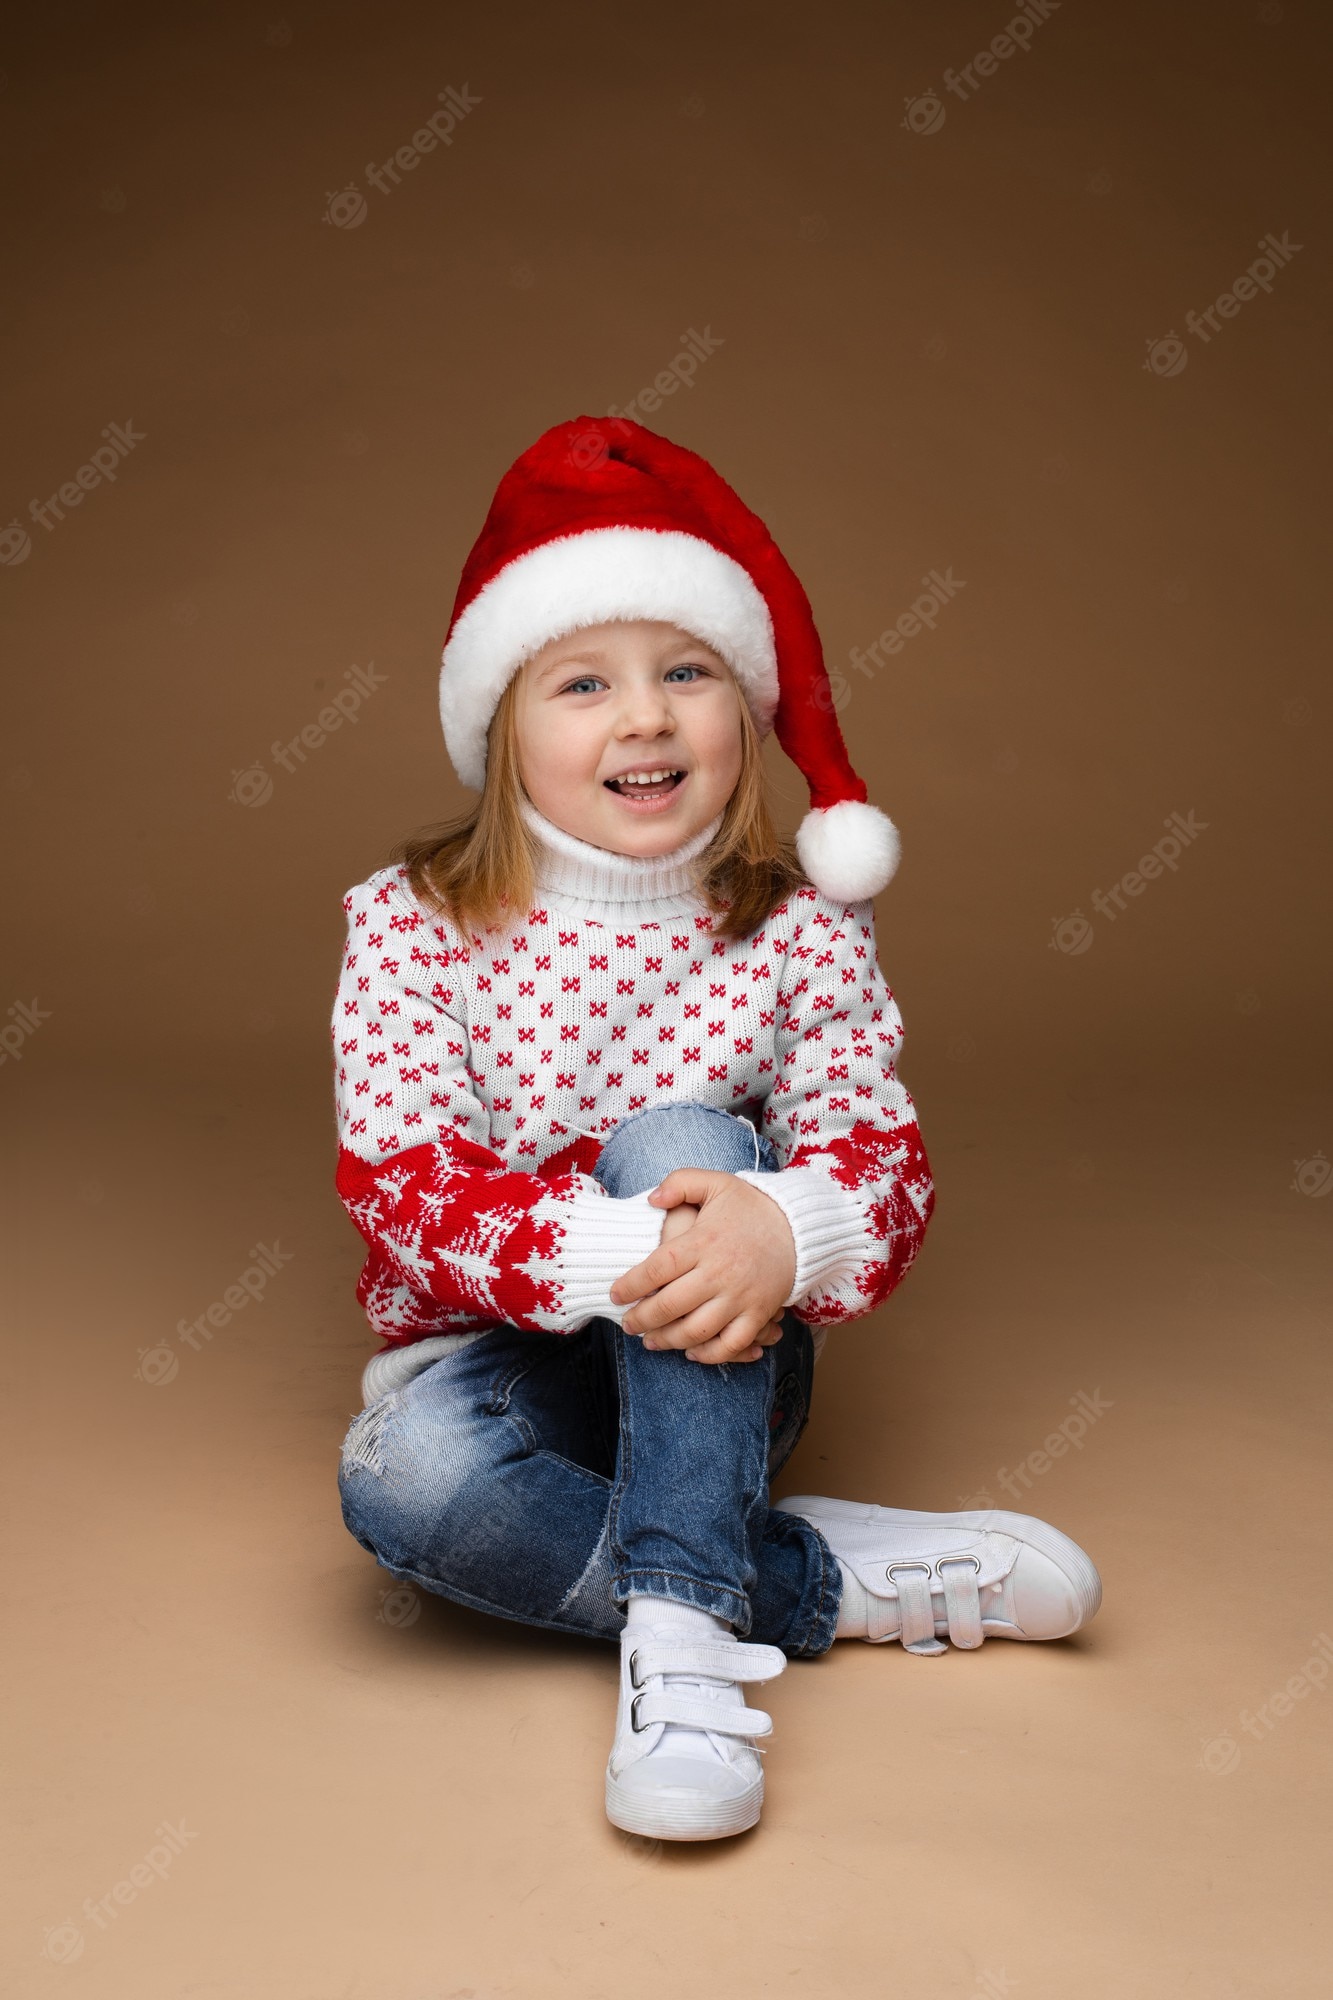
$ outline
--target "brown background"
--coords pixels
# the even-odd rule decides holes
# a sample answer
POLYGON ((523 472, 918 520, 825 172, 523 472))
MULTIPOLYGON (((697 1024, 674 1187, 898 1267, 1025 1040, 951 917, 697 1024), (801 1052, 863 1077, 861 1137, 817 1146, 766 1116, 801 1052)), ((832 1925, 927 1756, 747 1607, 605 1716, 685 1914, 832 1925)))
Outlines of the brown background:
MULTIPOLYGON (((1005 5, 436 8, 392 4, 292 9, 42 6, 12 24, 6 56, 9 443, 0 516, 31 528, 32 551, 0 574, 7 637, 5 989, 49 1015, 0 1068, 10 1158, 9 1613, 11 1992, 348 2000, 660 1995, 1301 1996, 1326 1992, 1328 1696, 1296 1678, 1330 1629, 1327 1457, 1329 711, 1320 504, 1329 444, 1327 40, 1306 0, 1182 7, 1066 0, 963 102, 942 87, 1011 17, 1005 5), (359 1243, 335 1202, 327 1030, 347 886, 373 871, 400 833, 459 804, 435 717, 435 664, 460 566, 501 471, 550 423, 631 399, 695 327, 721 345, 650 423, 708 456, 768 521, 806 584, 835 666, 909 608, 923 571, 951 566, 966 588, 841 710, 856 760, 905 839, 879 933, 940 1198, 923 1258, 884 1312, 832 1337, 788 1486, 944 1509, 1001 1489, 1084 1391, 1110 1404, 1077 1453, 1032 1472, 1024 1504, 1077 1534, 1104 1570, 1105 1611, 1076 1642, 922 1661, 848 1645, 781 1682, 762 1828, 717 1848, 654 1850, 610 1830, 599 1799, 613 1707, 612 1654, 396 1594, 340 1523, 334 1469, 370 1339, 352 1295, 359 1243), (1174 811, 1205 823, 1178 866, 1107 923, 1089 900, 1134 867, 1174 811), (263 1299, 193 1350, 176 1332, 233 1284, 260 1239, 291 1255, 263 1299), (386 677, 359 716, 288 775, 272 759, 360 664, 386 677), (481 99, 453 136, 383 196, 364 171, 408 142, 450 84, 481 99), (1269 230, 1303 247, 1206 345, 1184 322, 1230 287, 1269 230), (145 441, 49 533, 28 515, 127 420, 145 441), (165 1879, 114 1900, 168 1819, 195 1834, 165 1879), (946 117, 929 133, 904 128, 904 103, 938 91, 946 117), (369 204, 355 229, 320 220, 350 182, 369 204), (1050 949, 1057 919, 1092 921, 1084 950, 1050 949), (1188 357, 1173 376, 1142 364, 1171 332, 1188 357), (243 772, 273 779, 262 805, 228 797, 243 772), (1289 1713, 1243 1724, 1290 1681, 1289 1713)), ((776 754, 773 780, 790 824, 802 787, 776 754)))

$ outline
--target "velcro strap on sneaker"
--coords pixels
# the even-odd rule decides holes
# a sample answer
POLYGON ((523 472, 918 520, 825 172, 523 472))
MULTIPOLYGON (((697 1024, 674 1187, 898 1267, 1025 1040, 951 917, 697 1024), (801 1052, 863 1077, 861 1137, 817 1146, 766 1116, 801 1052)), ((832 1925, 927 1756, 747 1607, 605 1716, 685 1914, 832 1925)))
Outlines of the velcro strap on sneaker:
POLYGON ((902 1623, 901 1642, 905 1651, 920 1655, 936 1655, 948 1651, 946 1643, 936 1639, 930 1584, 931 1573, 929 1564, 903 1563, 892 1566, 888 1574, 897 1588, 902 1623))
POLYGON ((884 1643, 899 1636, 901 1628, 901 1616, 896 1589, 891 1595, 879 1594, 875 1591, 867 1591, 867 1639, 872 1643, 884 1643))
POLYGON ((656 1640, 633 1646, 629 1664, 631 1682, 637 1689, 653 1675, 667 1673, 706 1677, 733 1682, 759 1682, 771 1680, 786 1669, 787 1657, 775 1646, 737 1642, 730 1645, 656 1640))
POLYGON ((960 1649, 974 1649, 983 1645, 985 1636, 982 1625, 977 1576, 980 1566, 975 1558, 964 1555, 957 1558, 940 1558, 935 1567, 942 1584, 945 1610, 951 1642, 960 1649))
POLYGON ((631 1705, 631 1727, 638 1733, 658 1723, 670 1723, 730 1736, 751 1737, 771 1734, 773 1725, 771 1716, 765 1711, 706 1698, 691 1699, 683 1693, 669 1690, 647 1690, 634 1696, 631 1705))

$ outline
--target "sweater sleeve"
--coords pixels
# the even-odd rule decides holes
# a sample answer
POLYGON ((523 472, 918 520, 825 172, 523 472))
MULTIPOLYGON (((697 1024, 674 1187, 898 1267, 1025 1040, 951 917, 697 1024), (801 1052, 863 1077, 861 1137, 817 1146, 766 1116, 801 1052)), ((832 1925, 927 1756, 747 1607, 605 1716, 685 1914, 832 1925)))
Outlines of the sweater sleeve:
POLYGON ((356 1292, 375 1330, 389 1342, 406 1343, 432 1333, 479 1331, 503 1322, 531 1331, 573 1333, 595 1316, 619 1320, 628 1308, 609 1301, 609 1285, 658 1246, 663 1217, 646 1196, 614 1200, 591 1175, 578 1171, 514 1171, 492 1149, 488 1114, 475 1086, 459 983, 467 945, 444 919, 430 920, 389 870, 346 895, 347 937, 333 1019, 339 1196, 369 1249, 356 1292))
POLYGON ((815 1328, 861 1317, 884 1301, 905 1275, 919 1250, 934 1203, 933 1184, 911 1097, 896 1072, 904 1032, 900 1012, 878 966, 872 903, 841 907, 813 890, 803 890, 790 900, 790 947, 778 990, 774 1078, 762 1121, 778 1155, 781 1172, 740 1174, 784 1208, 797 1252, 796 1278, 786 1303, 815 1328))

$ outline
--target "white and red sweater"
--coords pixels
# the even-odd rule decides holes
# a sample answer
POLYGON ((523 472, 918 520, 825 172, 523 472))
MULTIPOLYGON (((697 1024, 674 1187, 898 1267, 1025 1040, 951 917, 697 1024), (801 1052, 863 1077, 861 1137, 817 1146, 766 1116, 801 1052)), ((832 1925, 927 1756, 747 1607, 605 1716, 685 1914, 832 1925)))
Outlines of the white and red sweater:
POLYGON ((383 869, 344 897, 349 929, 333 1024, 339 1142, 338 1193, 370 1249, 356 1292, 384 1346, 368 1365, 361 1388, 369 1403, 461 1343, 503 1322, 534 1331, 573 1333, 597 1315, 621 1321, 608 1287, 658 1245, 663 1216, 646 1198, 613 1199, 591 1175, 603 1139, 620 1117, 648 1105, 685 1098, 742 1115, 772 1140, 782 1171, 740 1174, 784 1209, 796 1247, 796 1277, 786 1302, 815 1330, 864 1315, 888 1296, 917 1256, 935 1196, 911 1096, 896 1074, 903 1022, 877 963, 871 903, 843 906, 802 885, 747 939, 720 938, 690 869, 721 821, 654 862, 616 855, 571 837, 523 802, 540 844, 536 901, 520 923, 473 938, 416 902, 401 867, 383 869))

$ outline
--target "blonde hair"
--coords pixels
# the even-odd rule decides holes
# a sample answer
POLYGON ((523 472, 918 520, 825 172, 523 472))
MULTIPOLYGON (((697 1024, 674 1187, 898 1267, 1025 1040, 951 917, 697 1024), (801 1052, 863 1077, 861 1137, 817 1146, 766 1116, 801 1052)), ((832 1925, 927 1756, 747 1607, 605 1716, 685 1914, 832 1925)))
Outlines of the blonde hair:
MULTIPOLYGON (((492 928, 526 913, 535 900, 536 843, 518 808, 525 794, 519 770, 516 718, 518 674, 506 686, 489 725, 486 774, 480 801, 466 814, 404 839, 391 858, 405 864, 413 894, 425 907, 450 917, 465 934, 492 928)), ((716 835, 695 862, 696 880, 709 908, 722 919, 714 928, 723 937, 735 940, 752 934, 805 879, 791 841, 778 835, 767 807, 760 742, 747 706, 737 690, 742 739, 741 771, 716 835)))

